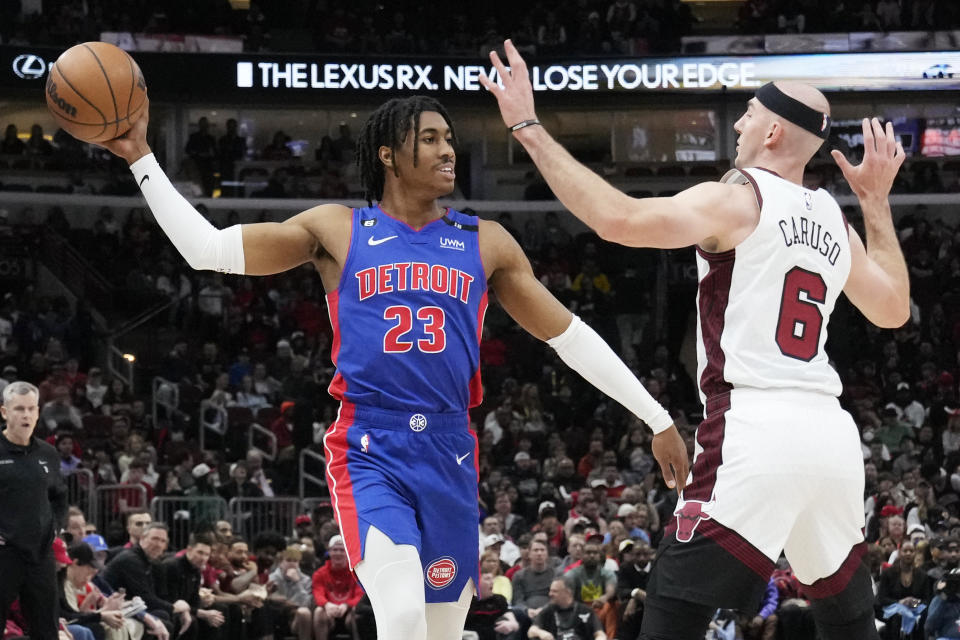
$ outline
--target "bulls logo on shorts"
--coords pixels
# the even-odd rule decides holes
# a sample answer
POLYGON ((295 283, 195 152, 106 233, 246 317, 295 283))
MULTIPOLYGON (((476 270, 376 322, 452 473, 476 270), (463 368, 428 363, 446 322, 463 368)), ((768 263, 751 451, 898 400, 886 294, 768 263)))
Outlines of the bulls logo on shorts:
POLYGON ((676 538, 678 542, 689 542, 692 538, 694 532, 701 521, 710 519, 712 517, 707 512, 714 504, 714 500, 707 502, 691 500, 685 502, 682 507, 679 507, 673 512, 677 519, 677 523, 676 538))
POLYGON ((437 589, 441 589, 451 584, 455 578, 457 573, 457 565, 453 558, 447 556, 435 560, 427 566, 425 573, 425 578, 430 587, 437 589))

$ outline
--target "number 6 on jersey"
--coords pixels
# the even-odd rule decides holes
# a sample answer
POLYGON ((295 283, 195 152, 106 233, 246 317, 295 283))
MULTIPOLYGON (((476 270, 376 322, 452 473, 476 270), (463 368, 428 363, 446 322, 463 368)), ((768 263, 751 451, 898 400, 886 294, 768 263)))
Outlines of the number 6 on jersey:
POLYGON ((812 360, 819 350, 820 337, 823 320, 823 316, 817 303, 822 304, 826 301, 827 287, 821 275, 799 267, 795 267, 785 274, 780 313, 776 333, 776 341, 782 353, 787 356, 808 362, 812 360), (805 293, 805 298, 800 296, 805 293))
MULTIPOLYGON (((386 308, 383 316, 385 320, 397 322, 385 334, 383 342, 383 353, 404 353, 410 351, 413 346, 413 342, 402 338, 413 329, 413 311, 409 306, 395 305, 386 308)), ((418 349, 424 353, 438 353, 444 351, 446 344, 446 336, 444 331, 445 317, 443 309, 439 307, 428 306, 417 309, 416 316, 417 320, 424 323, 423 330, 428 337, 416 340, 418 349)))

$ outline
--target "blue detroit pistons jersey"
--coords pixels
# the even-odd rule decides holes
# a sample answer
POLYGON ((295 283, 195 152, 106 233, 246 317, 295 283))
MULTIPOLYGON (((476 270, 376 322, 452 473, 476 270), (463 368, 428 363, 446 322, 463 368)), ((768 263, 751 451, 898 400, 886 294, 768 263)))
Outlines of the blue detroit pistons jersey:
POLYGON ((487 285, 479 249, 478 218, 452 210, 418 230, 386 214, 379 206, 354 209, 350 245, 338 289, 327 296, 334 337, 331 353, 337 371, 328 391, 338 400, 381 409, 435 413, 462 412, 480 403, 482 396, 479 367, 479 341, 487 300, 487 285))

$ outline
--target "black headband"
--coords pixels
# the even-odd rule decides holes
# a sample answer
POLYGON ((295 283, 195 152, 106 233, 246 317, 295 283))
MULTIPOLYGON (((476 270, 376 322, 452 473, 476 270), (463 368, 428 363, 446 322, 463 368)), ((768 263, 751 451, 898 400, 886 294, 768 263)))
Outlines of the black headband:
POLYGON ((766 108, 790 122, 826 141, 831 127, 831 120, 830 116, 814 109, 782 92, 772 81, 760 87, 754 96, 766 108))

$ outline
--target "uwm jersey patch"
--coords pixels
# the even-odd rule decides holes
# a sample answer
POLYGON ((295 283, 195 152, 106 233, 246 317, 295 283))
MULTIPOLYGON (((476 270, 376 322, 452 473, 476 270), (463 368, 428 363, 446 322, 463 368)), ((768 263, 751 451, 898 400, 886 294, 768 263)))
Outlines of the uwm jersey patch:
POLYGON ((740 245, 725 253, 708 253, 698 248, 698 377, 702 402, 722 394, 734 387, 801 389, 839 395, 842 386, 824 351, 830 314, 849 274, 851 256, 846 222, 835 200, 824 190, 811 191, 762 169, 744 169, 739 171, 754 190, 761 210, 757 227, 740 245))
POLYGON ((385 213, 379 206, 354 210, 350 247, 338 289, 327 296, 334 336, 331 354, 337 371, 329 389, 334 397, 361 405, 394 410, 412 409, 424 413, 462 412, 481 401, 479 370, 479 341, 487 300, 487 285, 480 256, 478 218, 453 211, 417 230, 385 213))

